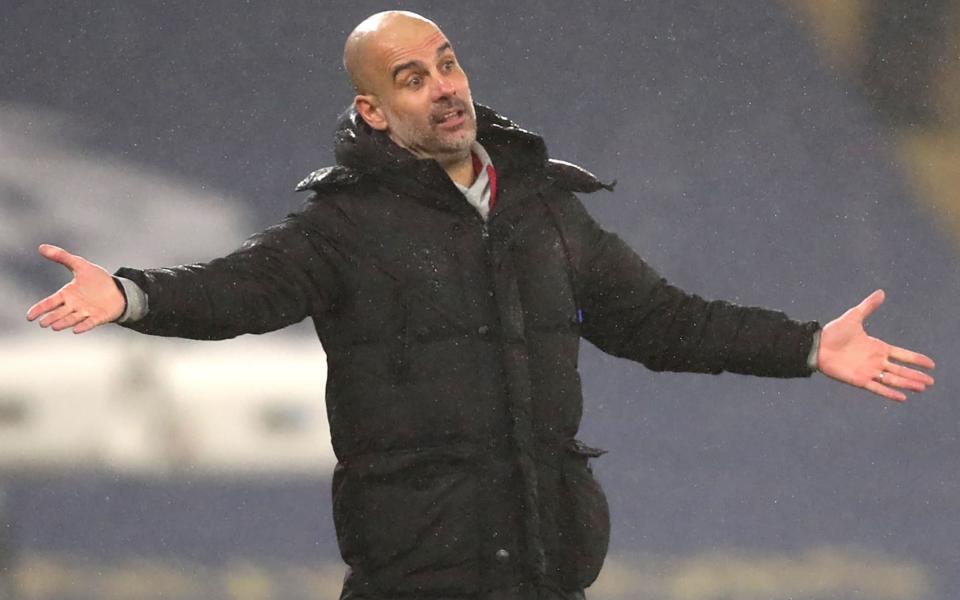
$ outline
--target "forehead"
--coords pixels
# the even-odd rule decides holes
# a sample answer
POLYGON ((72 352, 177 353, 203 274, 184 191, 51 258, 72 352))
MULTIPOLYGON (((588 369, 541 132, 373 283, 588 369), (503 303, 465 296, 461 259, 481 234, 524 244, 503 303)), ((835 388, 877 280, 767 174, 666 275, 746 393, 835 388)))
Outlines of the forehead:
POLYGON ((446 36, 436 27, 428 23, 413 23, 408 26, 395 28, 383 33, 377 40, 377 68, 388 75, 395 66, 411 61, 419 60, 428 61, 435 56, 437 49, 448 43, 446 36))

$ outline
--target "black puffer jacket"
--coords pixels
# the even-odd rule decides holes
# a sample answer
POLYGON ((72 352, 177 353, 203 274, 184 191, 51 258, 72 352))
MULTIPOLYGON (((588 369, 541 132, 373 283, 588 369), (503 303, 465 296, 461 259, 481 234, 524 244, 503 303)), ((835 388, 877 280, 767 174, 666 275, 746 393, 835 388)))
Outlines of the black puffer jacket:
POLYGON ((604 187, 590 174, 572 165, 549 160, 542 140, 488 109, 478 105, 478 137, 497 169, 497 201, 486 224, 435 161, 417 159, 350 114, 337 133, 338 166, 314 172, 299 187, 314 191, 304 210, 250 239, 235 253, 210 263, 144 271, 123 269, 117 274, 137 281, 149 294, 150 314, 130 328, 152 334, 213 339, 270 331, 312 316, 330 363, 326 399, 337 465, 333 486, 335 524, 343 558, 351 567, 344 598, 468 597, 513 587, 522 598, 537 598, 534 589, 579 590, 594 581, 606 553, 609 525, 605 499, 587 464, 601 453, 576 440, 583 405, 577 365, 579 338, 584 337, 606 352, 638 361, 652 369, 712 373, 724 371, 782 377, 810 375, 805 360, 818 324, 789 321, 782 313, 703 300, 671 286, 614 235, 599 228, 574 194, 604 187))

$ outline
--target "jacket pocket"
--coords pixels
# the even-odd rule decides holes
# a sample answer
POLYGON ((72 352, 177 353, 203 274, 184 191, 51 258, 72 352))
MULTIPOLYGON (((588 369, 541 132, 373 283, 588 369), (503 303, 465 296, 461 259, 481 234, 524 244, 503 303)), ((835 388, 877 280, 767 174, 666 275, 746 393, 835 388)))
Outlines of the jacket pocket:
POLYGON ((610 519, 609 508, 604 492, 593 474, 589 461, 607 451, 590 447, 578 440, 570 440, 565 445, 561 463, 560 502, 557 523, 566 541, 558 548, 560 578, 565 589, 582 589, 593 583, 598 576, 607 552, 610 538, 610 519))
POLYGON ((472 448, 455 445, 441 448, 364 455, 350 462, 348 466, 338 465, 334 478, 334 521, 343 558, 362 578, 380 589, 408 592, 430 587, 420 576, 461 565, 475 555, 477 538, 475 499, 478 490, 472 448))

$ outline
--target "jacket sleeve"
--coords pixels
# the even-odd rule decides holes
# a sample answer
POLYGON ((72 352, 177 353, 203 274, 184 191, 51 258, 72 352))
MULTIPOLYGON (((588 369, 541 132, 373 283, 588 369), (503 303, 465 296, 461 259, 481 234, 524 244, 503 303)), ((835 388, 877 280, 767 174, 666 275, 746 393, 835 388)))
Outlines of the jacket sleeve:
POLYGON ((339 283, 331 258, 333 251, 321 237, 311 232, 299 215, 294 214, 278 224, 252 236, 235 251, 226 256, 203 263, 147 270, 121 268, 114 275, 132 280, 144 290, 148 297, 148 312, 142 320, 120 323, 124 327, 147 334, 209 340, 230 338, 246 333, 262 333, 282 328, 329 309, 335 299, 339 283))
POLYGON ((761 308, 740 306, 724 301, 709 301, 671 285, 617 236, 604 230, 591 218, 577 198, 571 194, 559 204, 561 219, 567 231, 567 243, 573 265, 576 288, 582 314, 582 335, 602 350, 613 355, 638 361, 653 370, 716 373, 723 371, 774 377, 804 377, 813 373, 806 362, 819 323, 793 321, 780 312, 761 308))

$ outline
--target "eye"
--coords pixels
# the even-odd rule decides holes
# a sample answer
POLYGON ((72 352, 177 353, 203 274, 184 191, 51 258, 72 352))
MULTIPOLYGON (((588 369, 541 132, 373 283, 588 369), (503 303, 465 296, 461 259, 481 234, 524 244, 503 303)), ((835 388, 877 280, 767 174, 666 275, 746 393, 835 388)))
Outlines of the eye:
POLYGON ((413 75, 406 81, 406 86, 414 89, 419 88, 422 84, 422 80, 421 76, 417 75, 413 75))
POLYGON ((442 70, 448 72, 453 70, 456 64, 457 63, 453 60, 452 59, 445 61, 441 66, 442 70))

